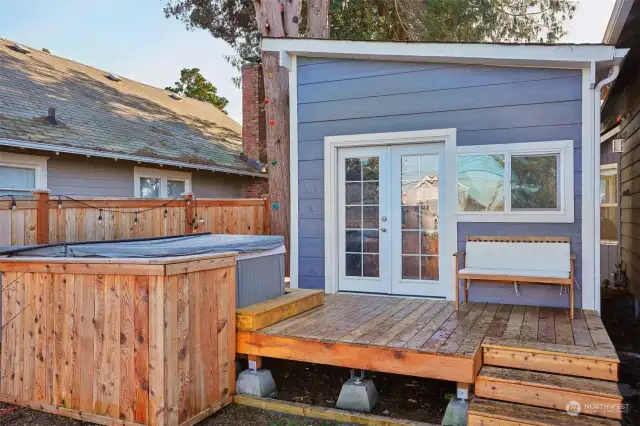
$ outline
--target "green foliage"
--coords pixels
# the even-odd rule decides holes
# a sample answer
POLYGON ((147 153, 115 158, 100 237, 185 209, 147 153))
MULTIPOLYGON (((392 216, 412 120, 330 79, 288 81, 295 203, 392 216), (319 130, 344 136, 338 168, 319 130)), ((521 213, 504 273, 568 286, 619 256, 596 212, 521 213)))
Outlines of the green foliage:
POLYGON ((164 89, 184 96, 212 104, 226 114, 227 113, 225 109, 229 102, 226 98, 217 95, 217 88, 210 82, 205 79, 201 74, 199 68, 185 69, 181 70, 180 80, 175 82, 173 87, 167 87, 164 89))
MULTIPOLYGON (((335 39, 366 40, 405 40, 428 41, 484 42, 530 42, 555 43, 565 34, 564 23, 573 17, 578 0, 330 0, 330 38, 335 39)), ((260 56, 259 47, 260 36, 255 20, 255 13, 252 0, 165 0, 165 17, 175 17, 183 21, 188 28, 202 28, 231 45, 237 55, 225 58, 238 69, 249 58, 260 56)), ((306 19, 303 13, 300 29, 302 35, 305 31, 306 19)), ((303 0, 302 11, 307 10, 303 0)))

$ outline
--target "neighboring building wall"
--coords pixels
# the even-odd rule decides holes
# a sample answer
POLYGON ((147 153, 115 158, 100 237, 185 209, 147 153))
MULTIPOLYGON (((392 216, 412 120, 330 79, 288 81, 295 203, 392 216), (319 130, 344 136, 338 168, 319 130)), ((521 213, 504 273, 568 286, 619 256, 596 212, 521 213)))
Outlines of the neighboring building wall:
MULTIPOLYGON (((605 243, 607 244, 600 244, 600 263, 601 281, 605 279, 612 280, 612 275, 615 271, 615 266, 619 261, 619 244, 605 243)), ((600 165, 615 164, 619 164, 621 153, 613 153, 613 138, 600 144, 600 165)), ((617 134, 614 138, 619 138, 617 134)), ((618 207, 618 216, 620 211, 618 207)))
MULTIPOLYGON (((520 223, 458 223, 458 247, 464 248, 466 235, 493 235, 570 236, 572 252, 577 253, 576 275, 581 283, 581 180, 581 72, 577 70, 518 68, 378 61, 339 60, 298 58, 299 219, 299 287, 324 288, 324 234, 323 143, 325 136, 448 128, 457 128, 457 142, 458 146, 561 140, 574 140, 575 222, 570 224, 520 223)), ((512 285, 490 285, 474 284, 469 292, 472 301, 566 306, 566 296, 558 297, 558 288, 554 286, 526 286, 517 297, 512 285)), ((577 288, 576 297, 577 307, 581 304, 581 292, 577 288)))
POLYGON ((624 151, 620 160, 620 181, 621 233, 621 259, 626 268, 631 290, 636 298, 640 300, 640 164, 638 160, 640 155, 640 80, 638 76, 640 72, 640 61, 636 61, 635 82, 625 89, 625 94, 618 103, 616 110, 622 115, 620 137, 624 139, 624 151))
MULTIPOLYGON (((253 159, 257 160, 263 164, 267 164, 266 135, 265 98, 263 72, 261 64, 249 64, 242 67, 242 91, 243 113, 243 148, 244 154, 253 159)), ((260 197, 268 193, 268 179, 254 179, 244 184, 243 189, 243 197, 248 198, 260 197)))
MULTIPOLYGON (((63 154, 55 155, 55 153, 38 151, 32 154, 47 157, 48 185, 52 195, 82 196, 93 197, 134 197, 134 167, 137 163, 126 161, 116 161, 112 159, 88 158, 84 156, 63 154)), ((205 198, 243 198, 243 185, 252 183, 254 178, 246 176, 207 171, 192 171, 192 188, 196 197, 205 198)), ((144 164, 144 167, 155 167, 151 164, 144 164)), ((186 171, 184 168, 175 170, 186 171)), ((19 152, 25 154, 24 149, 19 152)))

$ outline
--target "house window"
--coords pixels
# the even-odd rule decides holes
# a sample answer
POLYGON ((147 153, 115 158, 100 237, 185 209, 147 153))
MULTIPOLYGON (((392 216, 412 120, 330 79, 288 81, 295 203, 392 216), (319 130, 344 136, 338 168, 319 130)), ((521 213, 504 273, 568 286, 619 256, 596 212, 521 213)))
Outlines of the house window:
POLYGON ((467 222, 573 222, 574 201, 573 166, 573 141, 553 141, 525 143, 458 147, 457 166, 458 221, 467 222))
POLYGON ((618 204, 618 172, 616 163, 615 164, 602 165, 600 171, 600 208, 601 212, 600 223, 600 228, 601 242, 606 243, 616 243, 618 240, 619 225, 618 204))
POLYGON ((135 196, 142 198, 174 198, 179 197, 182 193, 191 191, 191 174, 189 173, 158 169, 134 167, 134 178, 135 196))
POLYGON ((8 153, 0 152, 0 195, 30 195, 35 189, 47 189, 47 157, 8 153))

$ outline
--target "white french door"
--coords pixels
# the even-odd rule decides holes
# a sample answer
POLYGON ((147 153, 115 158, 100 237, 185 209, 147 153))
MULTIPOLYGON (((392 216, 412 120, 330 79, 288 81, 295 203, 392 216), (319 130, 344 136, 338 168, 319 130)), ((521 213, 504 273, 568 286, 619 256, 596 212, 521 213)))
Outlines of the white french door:
POLYGON ((338 211, 338 255, 339 275, 338 290, 347 291, 440 297, 446 297, 446 288, 440 278, 442 269, 445 265, 440 258, 439 245, 441 229, 445 229, 440 189, 444 187, 444 143, 428 143, 422 144, 344 148, 338 149, 338 175, 336 192, 338 211))

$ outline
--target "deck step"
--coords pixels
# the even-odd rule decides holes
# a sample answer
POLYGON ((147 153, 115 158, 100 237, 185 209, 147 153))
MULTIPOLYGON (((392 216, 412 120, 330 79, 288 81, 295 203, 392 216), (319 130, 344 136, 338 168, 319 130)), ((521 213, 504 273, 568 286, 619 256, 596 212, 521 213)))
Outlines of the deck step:
POLYGON ((475 394, 480 397, 565 411, 569 402, 576 402, 580 404, 580 412, 594 416, 618 419, 622 417, 622 397, 616 383, 599 380, 520 370, 488 366, 484 366, 476 378, 475 387, 475 394))
POLYGON ((236 324, 237 330, 246 331, 255 331, 295 316, 315 308, 324 304, 324 290, 294 289, 286 289, 286 294, 275 298, 253 304, 236 310, 236 324))
POLYGON ((619 373, 619 359, 614 351, 606 351, 588 347, 572 346, 556 344, 548 344, 536 342, 523 342, 506 339, 485 338, 482 344, 483 358, 483 365, 487 365, 523 369, 542 372, 605 380, 617 382, 619 373))
POLYGON ((516 425, 521 426, 611 426, 620 425, 619 421, 599 418, 585 415, 572 416, 563 411, 499 401, 476 398, 470 402, 467 418, 468 422, 468 426, 512 426, 516 425))

